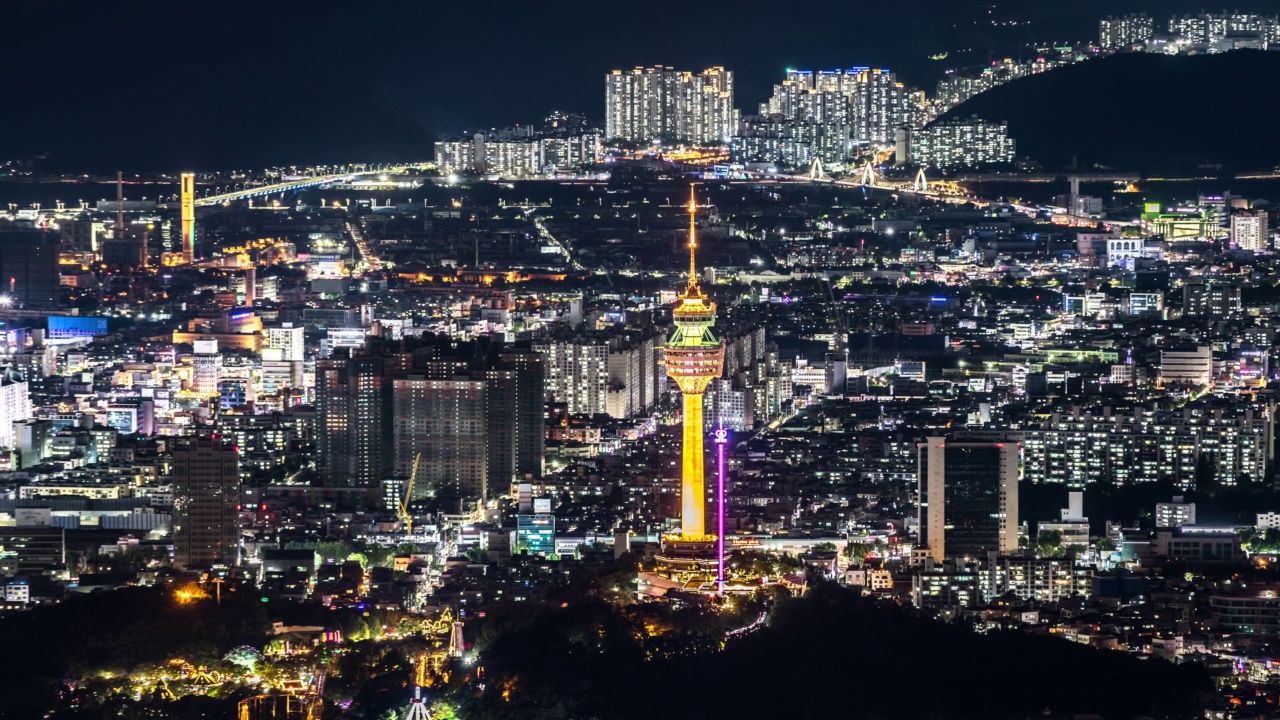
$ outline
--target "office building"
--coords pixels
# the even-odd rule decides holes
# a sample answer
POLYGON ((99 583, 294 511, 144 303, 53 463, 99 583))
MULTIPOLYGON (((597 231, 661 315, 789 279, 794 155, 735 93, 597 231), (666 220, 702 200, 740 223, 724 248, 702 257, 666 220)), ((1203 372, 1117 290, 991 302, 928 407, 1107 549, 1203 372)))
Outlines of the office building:
POLYGON ((517 514, 516 539, 518 550, 533 555, 552 555, 555 551, 555 515, 549 513, 517 514))
POLYGON ((1207 280, 1203 278, 1191 278, 1185 284, 1183 290, 1183 317, 1204 318, 1211 321, 1225 320, 1240 316, 1241 311, 1241 297, 1239 288, 1230 283, 1217 280, 1207 280))
POLYGON ((50 527, 47 522, 42 525, 25 525, 21 523, 16 527, 0 527, 0 553, 16 555, 15 570, 20 573, 38 574, 56 570, 65 566, 66 550, 65 529, 61 527, 50 527))
POLYGON ((173 452, 172 466, 174 490, 174 536, 175 564, 182 568, 207 568, 214 565, 235 566, 239 560, 239 534, 238 517, 240 477, 239 452, 229 441, 207 437, 180 439, 173 452))
POLYGON ((669 67, 656 66, 649 68, 638 67, 628 71, 615 70, 606 76, 606 140, 619 139, 642 143, 663 142, 681 142, 699 145, 725 145, 736 132, 738 117, 734 104, 733 72, 720 67, 712 68, 696 73, 675 70, 669 67))
POLYGON ((1060 534, 1062 539, 1061 546, 1068 548, 1075 546, 1086 547, 1090 544, 1090 527, 1088 518, 1083 515, 1083 491, 1069 491, 1068 496, 1068 507, 1061 510, 1059 520, 1055 522, 1038 522, 1037 535, 1049 532, 1056 532, 1060 534))
POLYGON ((1274 635, 1280 632, 1280 587, 1271 583, 1233 583, 1231 592, 1221 591, 1210 595, 1209 602, 1212 614, 1219 628, 1226 632, 1252 635, 1274 635))
POLYGON ((1183 349, 1160 350, 1160 377, 1163 382, 1199 385, 1209 384, 1213 377, 1213 361, 1211 349, 1208 345, 1183 349))
POLYGON ((992 552, 1008 554, 1018 547, 1018 484, 1020 480, 1020 444, 1015 442, 976 442, 950 441, 942 437, 928 437, 925 442, 917 445, 920 543, 936 563, 952 557, 985 558, 992 552))
POLYGON ((57 305, 60 282, 58 265, 59 245, 57 236, 45 231, 12 229, 0 231, 0 296, 8 296, 10 306, 23 309, 49 309, 57 305))

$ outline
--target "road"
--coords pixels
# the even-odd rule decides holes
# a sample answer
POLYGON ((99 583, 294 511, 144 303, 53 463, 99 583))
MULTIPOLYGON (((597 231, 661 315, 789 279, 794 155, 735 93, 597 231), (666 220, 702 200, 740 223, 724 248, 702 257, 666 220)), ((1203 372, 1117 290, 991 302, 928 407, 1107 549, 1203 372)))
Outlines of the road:
POLYGON ((583 265, 572 257, 568 246, 553 236, 547 229, 545 225, 545 220, 536 215, 537 208, 530 207, 525 210, 526 216, 530 218, 537 229, 541 238, 559 248, 570 265, 575 270, 581 271, 585 269, 583 265))
POLYGON ((367 240, 361 232, 357 224, 348 221, 345 226, 360 254, 360 257, 352 273, 354 277, 362 277, 369 272, 375 273, 382 269, 383 265, 382 261, 372 250, 367 240))

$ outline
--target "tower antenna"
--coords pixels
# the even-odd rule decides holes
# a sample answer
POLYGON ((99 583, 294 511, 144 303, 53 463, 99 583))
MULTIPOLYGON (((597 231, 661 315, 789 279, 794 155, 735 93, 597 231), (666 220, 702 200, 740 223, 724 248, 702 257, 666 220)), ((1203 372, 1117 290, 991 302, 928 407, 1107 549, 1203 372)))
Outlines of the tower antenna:
POLYGON ((688 282, 691 287, 696 285, 696 279, 697 275, 696 266, 696 249, 697 245, 696 234, 696 204, 695 185, 691 182, 690 187, 689 216, 690 218, 689 237, 688 245, 690 253, 689 262, 689 278, 688 282))
POLYGON ((117 171, 117 224, 116 237, 122 240, 124 229, 123 180, 123 175, 122 171, 117 171))

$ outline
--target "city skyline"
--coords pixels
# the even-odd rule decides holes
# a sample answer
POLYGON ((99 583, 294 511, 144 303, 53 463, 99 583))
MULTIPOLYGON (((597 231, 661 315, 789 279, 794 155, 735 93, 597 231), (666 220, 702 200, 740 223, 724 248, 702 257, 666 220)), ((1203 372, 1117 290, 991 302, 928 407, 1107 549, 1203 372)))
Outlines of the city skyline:
MULTIPOLYGON (((49 4, 17 8, 17 26, 42 27, 58 53, 45 53, 39 65, 29 63, 35 40, 24 34, 0 52, 5 65, 51 82, 80 75, 97 64, 102 38, 114 38, 113 92, 92 93, 90 113, 100 114, 99 132, 129 134, 120 119, 130 114, 125 98, 143 96, 187 76, 207 85, 191 101, 205 94, 243 102, 260 102, 287 112, 291 102, 333 102, 371 96, 393 113, 440 134, 537 120, 553 109, 582 113, 603 123, 596 79, 611 70, 658 63, 687 68, 725 67, 737 73, 739 97, 748 108, 766 99, 777 76, 788 67, 818 69, 857 66, 889 67, 914 86, 930 88, 947 67, 987 64, 989 42, 994 58, 1014 57, 1020 43, 1096 39, 1098 18, 1142 9, 1155 16, 1200 10, 1196 3, 1167 4, 1096 2, 1048 6, 1041 3, 1000 4, 987 16, 985 4, 925 3, 910 20, 907 44, 880 31, 901 22, 890 7, 853 8, 834 2, 808 7, 793 29, 773 39, 753 40, 750 29, 761 25, 766 9, 720 4, 681 8, 700 26, 719 27, 728 44, 675 43, 662 32, 626 32, 585 57, 562 42, 538 43, 538 37, 552 37, 561 26, 540 15, 519 24, 496 17, 491 41, 469 44, 465 34, 431 32, 431 28, 461 22, 448 7, 428 9, 414 4, 384 6, 385 15, 401 22, 375 23, 373 14, 347 18, 339 5, 320 4, 304 14, 286 6, 254 6, 262 22, 241 23, 242 13, 185 9, 178 13, 145 3, 110 9, 74 2, 77 12, 51 17, 49 4), (141 38, 177 34, 187 16, 211 37, 225 38, 234 54, 196 44, 190 52, 160 60, 145 51, 141 38), (344 91, 272 99, 274 83, 324 77, 340 79, 344 91), (500 77, 516 71, 525 77, 498 93, 482 93, 454 80, 462 76, 461 63, 480 76, 500 77), (285 59, 311 50, 309 42, 329 43, 345 33, 336 63, 324 52, 310 72, 285 59), (809 32, 802 24, 805 17, 821 17, 823 28, 843 28, 830 36, 809 32), (1028 20, 1067 36, 998 23, 1028 20), (286 36, 262 33, 264 28, 296 27, 286 36), (953 52, 950 62, 930 60, 929 56, 953 52), (974 22, 997 22, 978 35, 974 22), (432 40, 424 43, 411 34, 419 28, 432 40), (953 55, 968 47, 972 54, 953 55)), ((66 140, 55 134, 78 127, 70 119, 45 113, 41 103, 31 103, 25 117, 41 117, 40 124, 24 125, 22 117, 6 119, 0 154, 41 152, 66 140), (32 132, 40 140, 24 144, 32 132)), ((581 23, 603 28, 618 25, 603 9, 584 6, 562 10, 581 23)), ((151 138, 177 142, 153 127, 151 138)), ((1236 3, 1245 11, 1266 4, 1236 3)))
POLYGON ((0 718, 238 718, 242 720, 488 720, 725 717, 1254 720, 1275 715, 1280 663, 1280 143, 1260 80, 1280 73, 1280 8, 1211 11, 1138 2, 740 5, 437 7, 428 3, 96 6, 72 1, 3 11, 13 110, 0 117, 0 639, 0 718), (869 693, 794 692, 844 684, 852 667, 869 693), (774 683, 735 693, 748 674, 774 683))

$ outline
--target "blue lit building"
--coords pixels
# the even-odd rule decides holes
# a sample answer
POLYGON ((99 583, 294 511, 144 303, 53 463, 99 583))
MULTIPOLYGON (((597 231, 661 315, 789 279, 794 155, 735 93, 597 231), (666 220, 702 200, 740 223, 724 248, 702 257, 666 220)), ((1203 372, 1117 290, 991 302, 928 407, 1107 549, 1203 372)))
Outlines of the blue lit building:
POLYGON ((47 317, 47 330, 49 339, 84 338, 90 338, 108 334, 107 318, 70 316, 54 316, 47 317))
POLYGON ((517 516, 517 546, 522 549, 527 548, 530 554, 550 555, 554 552, 555 540, 555 514, 544 513, 527 515, 522 514, 517 516))

